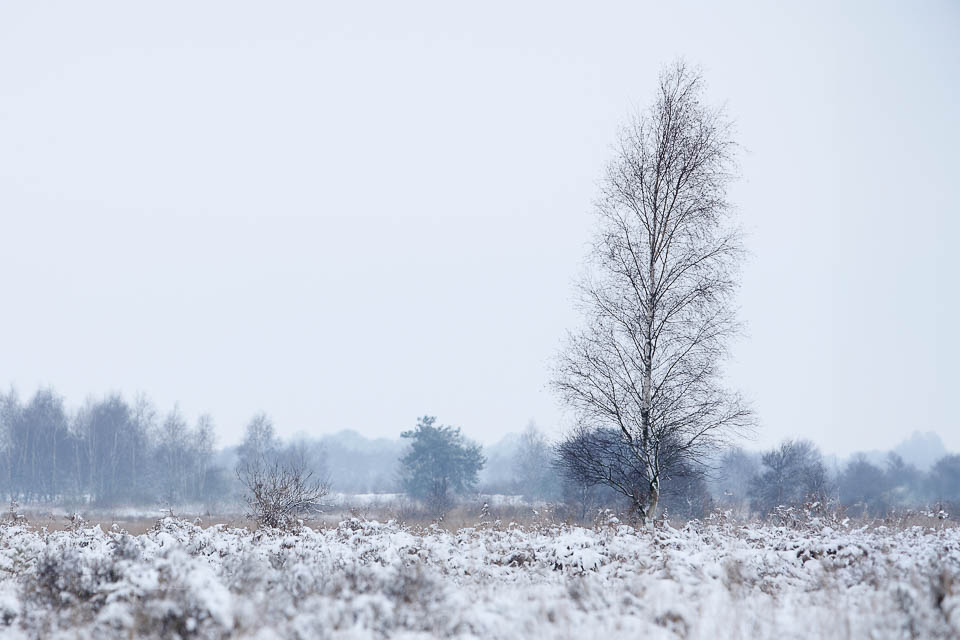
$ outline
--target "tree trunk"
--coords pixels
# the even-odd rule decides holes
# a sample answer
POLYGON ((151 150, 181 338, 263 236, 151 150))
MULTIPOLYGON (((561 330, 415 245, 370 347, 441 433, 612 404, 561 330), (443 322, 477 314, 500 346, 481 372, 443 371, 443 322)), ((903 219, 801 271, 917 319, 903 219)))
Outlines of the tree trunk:
POLYGON ((657 512, 660 494, 659 487, 659 480, 650 481, 649 492, 649 499, 646 512, 646 519, 648 523, 653 521, 656 516, 657 512))

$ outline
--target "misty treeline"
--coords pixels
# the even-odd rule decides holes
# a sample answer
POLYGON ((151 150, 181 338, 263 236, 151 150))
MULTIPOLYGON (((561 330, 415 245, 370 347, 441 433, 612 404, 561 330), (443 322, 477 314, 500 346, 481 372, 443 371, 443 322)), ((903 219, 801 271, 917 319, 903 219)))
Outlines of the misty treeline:
MULTIPOLYGON (((236 471, 256 462, 300 465, 342 493, 402 494, 445 509, 457 502, 494 494, 512 495, 529 505, 548 504, 562 506, 570 518, 587 519, 603 508, 630 509, 635 503, 633 493, 649 485, 642 468, 616 433, 574 428, 556 443, 533 424, 485 450, 452 427, 436 424, 434 417, 421 417, 413 430, 398 432, 403 438, 370 440, 352 432, 317 438, 280 439, 269 416, 260 412, 246 424, 241 445, 217 449, 213 419, 205 414, 190 424, 176 407, 163 413, 143 394, 129 400, 114 393, 69 410, 61 396, 48 387, 23 400, 15 391, 0 394, 0 491, 6 498, 35 503, 152 504, 199 502, 209 506, 241 500, 243 488, 236 471)), ((854 516, 879 517, 897 509, 942 503, 960 505, 960 455, 944 455, 928 469, 919 469, 891 451, 882 463, 858 454, 842 465, 828 463, 812 443, 792 440, 761 453, 731 447, 696 469, 664 450, 664 491, 660 502, 669 515, 698 518, 718 508, 733 509, 741 516, 764 516, 779 507, 818 503, 844 506, 854 516)))
POLYGON ((239 499, 243 488, 237 471, 254 464, 299 464, 320 476, 326 471, 324 447, 318 442, 301 439, 281 443, 267 414, 256 414, 247 424, 242 445, 226 449, 217 449, 213 417, 204 413, 191 425, 176 406, 164 414, 142 393, 130 401, 115 393, 99 399, 89 399, 76 410, 68 410, 63 397, 50 388, 43 388, 24 401, 14 389, 0 395, 0 491, 12 500, 49 503, 142 504, 203 502, 209 506, 239 499))
POLYGON ((68 410, 62 398, 53 389, 39 389, 30 399, 22 400, 14 390, 0 395, 0 489, 12 499, 36 502, 87 501, 106 504, 198 500, 223 493, 226 487, 227 472, 212 464, 215 448, 215 433, 212 418, 206 414, 190 425, 176 407, 162 415, 146 396, 139 395, 131 403, 116 393, 97 400, 90 399, 75 411, 68 410))
POLYGON ((778 506, 797 506, 810 505, 843 507, 849 515, 859 517, 882 517, 896 511, 926 506, 946 506, 951 512, 960 507, 960 455, 952 454, 943 455, 927 470, 922 470, 907 462, 895 452, 888 452, 881 463, 870 460, 865 453, 854 454, 844 465, 829 465, 815 445, 806 440, 787 440, 776 447, 759 454, 737 448, 726 451, 717 463, 714 484, 719 506, 734 508, 744 515, 772 513, 778 506))
MULTIPOLYGON (((662 455, 665 461, 663 476, 666 481, 660 502, 668 514, 685 518, 700 518, 715 510, 733 511, 739 517, 766 517, 781 507, 816 507, 822 511, 842 509, 848 516, 874 518, 918 508, 946 509, 951 515, 960 509, 960 454, 944 454, 927 469, 919 469, 891 450, 876 461, 877 455, 855 454, 843 463, 831 462, 809 441, 791 439, 760 453, 733 446, 693 467, 667 449, 662 455)), ((496 487, 502 491, 521 493, 529 500, 561 503, 571 510, 571 515, 583 519, 603 508, 635 510, 635 494, 649 485, 643 469, 616 431, 575 429, 554 445, 549 444, 545 436, 532 426, 527 428, 513 457, 511 483, 496 487)))

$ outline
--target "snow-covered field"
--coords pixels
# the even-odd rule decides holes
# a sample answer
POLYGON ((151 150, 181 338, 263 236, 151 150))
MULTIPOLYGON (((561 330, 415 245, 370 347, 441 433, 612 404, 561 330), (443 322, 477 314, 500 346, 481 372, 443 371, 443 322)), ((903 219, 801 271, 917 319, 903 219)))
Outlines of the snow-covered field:
POLYGON ((168 518, 144 535, 79 526, 71 531, 43 532, 20 525, 0 525, 0 636, 7 638, 255 637, 260 638, 474 637, 483 638, 960 638, 960 529, 932 526, 895 529, 813 525, 791 528, 717 521, 637 530, 613 521, 594 528, 547 525, 525 528, 485 524, 453 533, 435 527, 419 530, 353 519, 323 530, 304 529, 297 535, 231 529, 221 525, 205 528, 168 518))

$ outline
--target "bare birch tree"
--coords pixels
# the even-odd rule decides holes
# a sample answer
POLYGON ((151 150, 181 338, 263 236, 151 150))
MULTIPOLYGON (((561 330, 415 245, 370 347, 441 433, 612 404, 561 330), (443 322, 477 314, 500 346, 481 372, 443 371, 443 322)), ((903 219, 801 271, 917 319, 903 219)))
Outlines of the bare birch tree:
POLYGON ((582 424, 597 429, 616 429, 636 466, 645 487, 613 487, 628 496, 647 519, 655 515, 663 481, 668 481, 672 469, 699 464, 727 435, 750 426, 751 413, 738 396, 723 388, 720 368, 730 336, 738 329, 731 306, 743 244, 725 195, 734 170, 732 128, 721 110, 704 104, 702 76, 679 61, 661 73, 655 103, 622 129, 614 158, 607 169, 596 206, 599 228, 582 288, 582 303, 588 320, 585 330, 572 335, 556 366, 554 384, 564 401, 577 412, 582 424))

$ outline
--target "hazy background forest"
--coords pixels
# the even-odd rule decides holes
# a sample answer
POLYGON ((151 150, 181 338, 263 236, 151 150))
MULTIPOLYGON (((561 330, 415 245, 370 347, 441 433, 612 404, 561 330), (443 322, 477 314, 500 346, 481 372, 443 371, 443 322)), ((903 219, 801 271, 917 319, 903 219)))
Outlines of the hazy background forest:
MULTIPOLYGON (((14 389, 0 395, 0 493, 24 506, 73 510, 141 507, 146 514, 168 509, 191 513, 240 513, 244 489, 236 471, 249 461, 266 458, 283 462, 298 459, 329 487, 326 507, 361 506, 398 507, 401 502, 424 497, 405 493, 402 459, 411 446, 398 436, 411 425, 397 425, 398 438, 367 438, 351 429, 319 437, 279 438, 269 415, 260 412, 247 423, 243 442, 238 446, 217 447, 214 417, 205 414, 190 424, 176 406, 162 411, 143 394, 131 399, 115 394, 72 406, 53 389, 45 388, 23 398, 14 389)), ((706 467, 671 485, 663 500, 669 515, 684 518, 703 517, 715 509, 733 510, 740 517, 768 515, 778 507, 829 503, 845 507, 852 516, 881 517, 894 512, 920 508, 955 509, 960 505, 960 456, 948 452, 937 434, 916 432, 891 451, 866 450, 844 458, 821 451, 807 440, 789 440, 767 451, 734 446, 711 457, 706 467)), ((533 509, 550 504, 563 509, 567 517, 579 520, 591 518, 599 508, 627 509, 624 498, 600 483, 584 481, 558 463, 563 437, 531 423, 482 448, 483 464, 474 478, 450 499, 475 506, 488 501, 533 509)), ((427 503, 423 516, 436 515, 427 503)))

